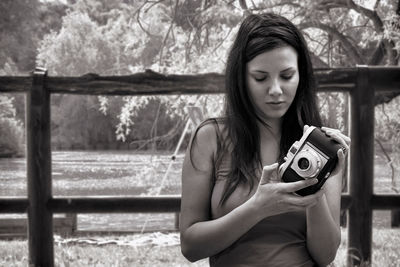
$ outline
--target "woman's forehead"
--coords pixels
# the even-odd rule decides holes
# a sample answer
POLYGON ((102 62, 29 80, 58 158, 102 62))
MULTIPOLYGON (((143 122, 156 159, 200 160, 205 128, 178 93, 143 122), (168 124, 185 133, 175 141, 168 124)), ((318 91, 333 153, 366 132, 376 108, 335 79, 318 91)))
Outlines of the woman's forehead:
POLYGON ((247 68, 249 71, 253 71, 266 72, 280 70, 278 71, 283 71, 291 69, 298 69, 298 55, 295 49, 290 46, 283 46, 285 47, 276 48, 262 53, 258 55, 251 60, 247 64, 247 68))

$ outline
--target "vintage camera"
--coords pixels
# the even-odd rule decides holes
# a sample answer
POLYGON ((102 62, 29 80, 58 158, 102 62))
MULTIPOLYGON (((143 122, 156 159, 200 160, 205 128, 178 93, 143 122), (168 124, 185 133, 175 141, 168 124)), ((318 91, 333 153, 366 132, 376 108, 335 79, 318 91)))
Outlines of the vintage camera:
POLYGON ((327 135, 319 128, 312 126, 310 126, 303 135, 300 140, 295 142, 290 148, 285 158, 284 157, 285 162, 281 164, 278 171, 279 175, 284 182, 293 182, 306 179, 316 178, 318 179, 318 183, 303 189, 296 191, 297 194, 303 196, 312 194, 319 190, 328 178, 338 162, 337 151, 340 149, 345 150, 345 147, 327 135))

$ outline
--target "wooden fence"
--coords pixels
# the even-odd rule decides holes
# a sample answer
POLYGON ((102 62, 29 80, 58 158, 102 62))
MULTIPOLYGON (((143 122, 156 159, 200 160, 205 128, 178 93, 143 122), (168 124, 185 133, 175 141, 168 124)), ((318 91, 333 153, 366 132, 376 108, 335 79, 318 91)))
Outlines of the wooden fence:
MULTIPOLYGON (((19 218, 4 218, 0 219, 0 238, 8 239, 17 237, 19 238, 26 237, 28 229, 27 226, 27 218, 21 217, 19 218)), ((53 216, 53 227, 54 233, 58 234, 65 237, 67 236, 71 236, 77 233, 77 215, 73 213, 68 213, 66 214, 60 214, 60 216, 53 216)))
MULTIPOLYGON (((89 197, 57 198, 52 196, 50 129, 50 95, 56 93, 103 95, 150 95, 173 94, 210 94, 221 93, 224 86, 224 75, 210 73, 201 75, 170 75, 166 76, 150 71, 129 76, 100 76, 91 74, 80 77, 47 77, 45 70, 37 68, 31 77, 0 77, 0 92, 15 92, 26 93, 27 163, 28 198, 0 198, 0 213, 28 213, 28 228, 29 260, 30 266, 54 266, 53 243, 53 213, 102 213, 125 212, 180 212, 180 196, 145 197, 89 197)), ((342 209, 348 210, 348 266, 358 265, 357 259, 349 255, 356 250, 365 262, 371 260, 372 228, 372 210, 377 209, 395 210, 400 208, 400 195, 373 195, 374 137, 374 100, 375 92, 388 91, 400 92, 400 67, 368 67, 316 70, 319 91, 350 92, 350 134, 351 140, 349 194, 342 194, 342 209)))

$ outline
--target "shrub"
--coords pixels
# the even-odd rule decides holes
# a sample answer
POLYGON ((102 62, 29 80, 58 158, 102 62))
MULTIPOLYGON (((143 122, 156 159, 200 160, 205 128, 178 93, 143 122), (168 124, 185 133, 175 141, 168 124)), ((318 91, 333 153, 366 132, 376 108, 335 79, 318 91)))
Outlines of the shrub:
POLYGON ((0 118, 0 157, 18 157, 24 155, 24 128, 20 122, 12 118, 0 118))

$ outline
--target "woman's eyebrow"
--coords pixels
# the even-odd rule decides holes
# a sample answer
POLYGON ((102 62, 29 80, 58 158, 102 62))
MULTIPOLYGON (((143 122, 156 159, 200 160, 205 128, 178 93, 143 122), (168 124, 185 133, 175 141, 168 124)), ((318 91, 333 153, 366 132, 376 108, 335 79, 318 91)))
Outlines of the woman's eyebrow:
POLYGON ((269 72, 262 70, 254 69, 256 70, 250 70, 250 72, 255 73, 268 74, 269 72))
MULTIPOLYGON (((249 72, 254 73, 268 74, 269 72, 264 70, 256 69, 250 69, 249 72)), ((297 69, 294 67, 289 67, 287 68, 286 68, 280 71, 281 72, 294 71, 297 69)))
POLYGON ((285 69, 280 72, 294 71, 295 71, 295 68, 293 67, 289 67, 285 69))

